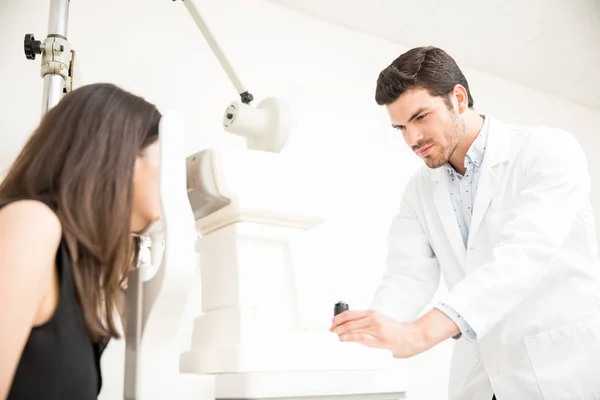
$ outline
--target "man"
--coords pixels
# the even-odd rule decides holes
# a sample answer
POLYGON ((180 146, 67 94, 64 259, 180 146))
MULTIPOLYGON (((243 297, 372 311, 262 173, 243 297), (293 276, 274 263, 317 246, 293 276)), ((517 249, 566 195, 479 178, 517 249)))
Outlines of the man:
POLYGON ((491 399, 494 395, 500 400, 527 399, 600 399, 600 265, 592 208, 589 200, 590 182, 586 158, 578 142, 569 134, 558 129, 507 126, 490 116, 477 114, 467 81, 453 59, 440 48, 421 47, 407 51, 381 72, 377 82, 376 101, 387 108, 393 126, 425 164, 408 183, 397 215, 390 226, 387 269, 370 311, 346 311, 334 318, 331 329, 343 340, 391 349, 395 357, 406 358, 422 352, 449 338, 456 339, 451 369, 449 399, 491 399), (448 293, 439 304, 419 317, 437 289, 441 272, 448 286, 448 293))

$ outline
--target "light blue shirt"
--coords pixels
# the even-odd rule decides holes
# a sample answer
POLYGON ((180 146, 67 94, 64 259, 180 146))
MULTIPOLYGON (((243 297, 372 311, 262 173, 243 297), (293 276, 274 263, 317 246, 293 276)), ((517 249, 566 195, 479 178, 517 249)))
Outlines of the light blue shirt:
MULTIPOLYGON (((465 157, 464 166, 466 169, 464 175, 459 174, 448 162, 444 167, 448 173, 449 192, 451 201, 455 214, 458 226, 460 230, 465 248, 468 241, 469 231, 474 202, 480 175, 481 164, 484 158, 486 148, 489 125, 489 118, 484 118, 484 123, 479 134, 470 147, 465 157)), ((477 338, 476 334, 465 320, 456 312, 450 307, 442 303, 436 306, 439 310, 443 312, 455 322, 461 331, 461 335, 456 337, 464 336, 468 340, 474 340, 477 338)))

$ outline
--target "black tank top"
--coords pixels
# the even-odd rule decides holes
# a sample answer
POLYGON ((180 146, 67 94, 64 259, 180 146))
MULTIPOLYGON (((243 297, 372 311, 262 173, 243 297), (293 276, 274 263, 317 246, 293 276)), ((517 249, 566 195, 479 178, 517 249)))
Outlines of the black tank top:
POLYGON ((56 257, 56 264, 59 281, 59 299, 55 312, 47 322, 32 329, 21 356, 8 396, 7 400, 59 400, 75 399, 86 400, 97 399, 102 383, 100 367, 100 357, 107 343, 94 343, 86 327, 83 312, 78 299, 73 274, 70 256, 63 236, 56 257))

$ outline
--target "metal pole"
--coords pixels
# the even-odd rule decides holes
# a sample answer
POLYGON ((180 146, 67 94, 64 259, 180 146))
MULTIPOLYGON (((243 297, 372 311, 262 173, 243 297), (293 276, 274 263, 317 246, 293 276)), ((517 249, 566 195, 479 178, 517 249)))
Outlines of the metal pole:
POLYGON ((70 54, 70 49, 67 40, 67 33, 69 6, 70 0, 51 0, 48 27, 48 36, 44 42, 44 46, 42 62, 42 76, 44 80, 44 85, 42 109, 42 114, 44 114, 58 103, 62 97, 65 84, 68 74, 70 54))
POLYGON ((140 375, 139 371, 140 367, 142 328, 142 313, 143 291, 141 271, 139 266, 128 273, 128 286, 126 292, 126 320, 124 328, 125 332, 125 343, 126 347, 125 351, 124 390, 123 394, 125 400, 138 400, 140 397, 140 375))
POLYGON ((69 9, 69 0, 51 0, 50 12, 49 16, 48 35, 59 35, 66 39, 67 37, 68 15, 69 9))
POLYGON ((51 74, 44 76, 42 110, 42 114, 46 114, 48 110, 52 108, 61 100, 63 92, 64 82, 63 76, 58 75, 51 74))

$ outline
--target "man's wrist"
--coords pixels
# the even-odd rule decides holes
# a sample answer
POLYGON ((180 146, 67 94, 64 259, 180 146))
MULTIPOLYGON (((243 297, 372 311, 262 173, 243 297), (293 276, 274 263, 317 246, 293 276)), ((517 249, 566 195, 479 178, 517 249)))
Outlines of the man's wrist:
POLYGON ((468 322, 457 312, 453 308, 448 305, 444 303, 439 303, 434 307, 439 310, 451 319, 459 327, 460 333, 452 338, 457 339, 463 337, 468 341, 473 341, 477 339, 477 336, 468 322))
POLYGON ((454 337, 460 333, 460 329, 452 319, 438 309, 433 309, 415 321, 413 323, 420 332, 421 337, 422 337, 424 350, 431 348, 447 339, 454 337))

